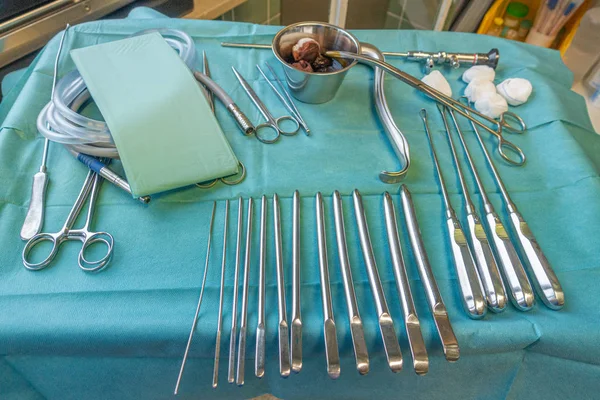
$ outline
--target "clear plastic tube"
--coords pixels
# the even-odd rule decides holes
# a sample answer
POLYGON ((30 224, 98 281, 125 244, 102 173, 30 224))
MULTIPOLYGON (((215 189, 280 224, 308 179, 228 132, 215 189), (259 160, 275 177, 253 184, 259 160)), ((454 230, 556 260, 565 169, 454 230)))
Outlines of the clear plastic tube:
MULTIPOLYGON (((76 112, 84 103, 90 99, 90 94, 79 72, 75 70, 66 75, 58 81, 53 98, 42 110, 38 116, 37 127, 40 133, 48 139, 65 145, 75 151, 95 156, 103 157, 118 158, 118 153, 106 122, 86 117, 76 112)), ((196 51, 192 38, 184 32, 171 29, 149 29, 137 33, 131 36, 136 36, 154 32, 160 33, 168 44, 177 52, 187 66, 193 70, 196 57, 196 51)))

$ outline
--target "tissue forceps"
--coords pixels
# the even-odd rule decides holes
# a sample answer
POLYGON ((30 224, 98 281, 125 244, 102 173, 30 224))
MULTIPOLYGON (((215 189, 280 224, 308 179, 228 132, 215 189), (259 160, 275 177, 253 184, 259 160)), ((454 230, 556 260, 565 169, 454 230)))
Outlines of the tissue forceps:
MULTIPOLYGON (((114 239, 109 233, 101 231, 97 232, 89 231, 102 179, 98 174, 90 170, 86 178, 78 196, 61 230, 55 233, 39 233, 33 236, 26 244, 22 253, 23 265, 30 270, 41 270, 48 266, 56 256, 62 243, 69 240, 78 240, 82 242, 82 246, 78 256, 79 267, 86 272, 96 272, 107 266, 112 257, 114 245, 114 239), (35 247, 42 242, 51 242, 52 248, 47 257, 41 262, 32 262, 29 256, 35 247), (92 261, 85 258, 85 251, 95 243, 103 243, 106 247, 106 253, 102 258, 92 261), (79 229, 72 228, 89 197, 89 203, 87 216, 83 227, 79 229)), ((102 161, 106 163, 107 159, 102 161)))
POLYGON ((293 116, 289 115, 274 118, 267 108, 249 84, 239 73, 234 67, 231 68, 241 85, 255 105, 267 121, 256 126, 254 132, 257 139, 263 143, 268 144, 274 143, 279 139, 281 135, 288 136, 292 136, 296 134, 300 128, 300 124, 293 116), (295 129, 289 131, 282 129, 282 123, 285 121, 292 121, 295 125, 295 129), (267 129, 275 131, 275 136, 271 138, 262 137, 259 132, 267 129))

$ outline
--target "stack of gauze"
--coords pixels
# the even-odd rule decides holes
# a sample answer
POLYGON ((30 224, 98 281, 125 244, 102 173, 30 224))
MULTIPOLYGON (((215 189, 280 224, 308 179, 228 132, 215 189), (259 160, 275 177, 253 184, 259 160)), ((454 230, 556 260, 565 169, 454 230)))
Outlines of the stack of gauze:
POLYGON ((508 105, 515 106, 521 105, 527 101, 532 91, 532 85, 527 79, 519 78, 510 78, 505 80, 496 86, 493 82, 495 78, 495 70, 489 66, 479 65, 470 68, 465 71, 462 76, 463 81, 469 84, 465 89, 464 94, 480 113, 492 118, 499 118, 504 112, 508 111, 508 105))

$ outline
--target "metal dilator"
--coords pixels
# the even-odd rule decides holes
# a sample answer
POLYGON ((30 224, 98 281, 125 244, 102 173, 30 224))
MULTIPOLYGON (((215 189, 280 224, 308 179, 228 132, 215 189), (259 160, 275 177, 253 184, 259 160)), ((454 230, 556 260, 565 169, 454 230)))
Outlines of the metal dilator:
POLYGON ((207 275, 209 265, 209 261, 211 245, 211 240, 217 203, 214 200, 213 204, 208 233, 207 246, 204 270, 198 302, 193 321, 188 338, 179 372, 174 391, 174 395, 178 394, 179 389, 184 370, 186 365, 189 352, 198 321, 198 318, 202 302, 207 275))
POLYGON ((233 383, 235 379, 235 364, 236 338, 238 325, 237 324, 238 293, 239 285, 239 273, 241 262, 242 230, 243 232, 243 200, 240 196, 238 200, 238 215, 236 242, 236 254, 234 274, 234 278, 231 321, 229 357, 228 372, 228 382, 233 383))
POLYGON ((253 200, 250 196, 248 200, 246 238, 244 262, 243 288, 242 295, 242 305, 240 321, 240 325, 238 345, 236 379, 236 384, 240 386, 244 384, 245 361, 247 328, 248 300, 249 278, 251 259, 252 235, 253 213, 253 200))
POLYGON ((292 232, 292 305, 291 328, 290 347, 291 351, 290 355, 292 371, 296 373, 300 372, 302 365, 302 333, 303 327, 301 313, 301 304, 300 253, 300 196, 297 190, 293 194, 292 232))
POLYGON ((220 285, 217 329, 215 344, 215 352, 212 387, 216 388, 218 384, 219 363, 220 355, 220 348, 222 332, 224 296, 225 277, 226 265, 227 243, 228 222, 229 208, 229 200, 225 200, 223 236, 223 244, 222 259, 220 285))
POLYGON ((280 207, 279 198, 277 194, 273 194, 273 211, 274 241, 276 264, 278 308, 279 319, 278 324, 279 358, 280 375, 283 377, 288 377, 291 371, 290 356, 289 327, 287 321, 287 317, 285 295, 285 286, 283 258, 281 226, 280 207))
POLYGON ((327 370, 329 377, 336 380, 340 375, 341 370, 337 336, 336 324, 334 318, 331 292, 329 274, 324 212, 323 201, 321 193, 317 192, 315 199, 317 238, 321 291, 323 315, 323 324, 327 370))
POLYGON ((260 239, 259 256, 259 273, 258 296, 257 324, 256 331, 255 360, 255 376, 261 379, 264 375, 265 369, 266 326, 265 311, 265 274, 266 252, 267 245, 266 230, 268 206, 267 199, 264 194, 261 199, 260 239))
POLYGON ((396 214, 394 205, 391 197, 388 192, 385 192, 383 197, 385 221, 393 269, 400 298, 404 315, 404 321, 413 360, 413 366, 417 375, 423 375, 427 373, 429 369, 429 361, 426 347, 422 334, 420 323, 414 302, 403 257, 396 220, 396 214))
POLYGON ((376 310, 382 340, 387 358, 389 368, 394 372, 401 371, 403 364, 403 359, 393 322, 385 297, 377 267, 369 231, 365 212, 361 194, 358 190, 353 190, 353 199, 355 215, 363 257, 376 310))
POLYGON ((448 361, 453 362, 458 361, 460 354, 459 345, 451 325, 446 307, 439 291, 427 254, 423 241, 418 222, 415 208, 411 193, 405 185, 401 185, 401 198, 405 221, 413 252, 421 280, 423 284, 429 307, 433 317, 437 332, 442 344, 445 357, 448 361))
POLYGON ((362 375, 368 373, 369 369, 369 359, 367 347, 364 335, 364 330, 362 320, 359 311, 358 302, 356 298, 349 257, 348 254, 343 212, 343 205, 341 195, 336 190, 333 194, 333 203, 336 237, 339 260, 345 295, 351 335, 353 344, 357 370, 362 375))
POLYGON ((426 110, 422 109, 420 113, 429 142, 434 165, 438 179, 444 203, 447 234, 451 247, 455 269, 460 288, 461 297, 463 305, 469 317, 476 319, 482 318, 486 313, 486 303, 481 282, 476 268, 474 260, 467 242, 465 234, 452 206, 438 160, 428 124, 426 110))

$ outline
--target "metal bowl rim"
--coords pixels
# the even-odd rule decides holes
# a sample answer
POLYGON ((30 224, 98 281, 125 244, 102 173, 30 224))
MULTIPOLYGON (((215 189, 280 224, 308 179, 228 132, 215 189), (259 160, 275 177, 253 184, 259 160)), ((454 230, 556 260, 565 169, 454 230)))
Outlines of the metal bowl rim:
POLYGON ((282 35, 291 29, 297 27, 317 25, 336 29, 348 35, 355 43, 357 47, 357 54, 360 54, 361 44, 359 40, 352 34, 346 30, 335 25, 327 23, 315 21, 303 21, 305 22, 300 22, 289 25, 277 32, 272 41, 272 50, 277 59, 285 65, 296 70, 310 75, 323 76, 333 75, 345 72, 358 63, 355 59, 347 66, 339 70, 332 72, 313 72, 303 71, 295 68, 281 57, 278 50, 276 51, 275 43, 280 39, 282 35))

